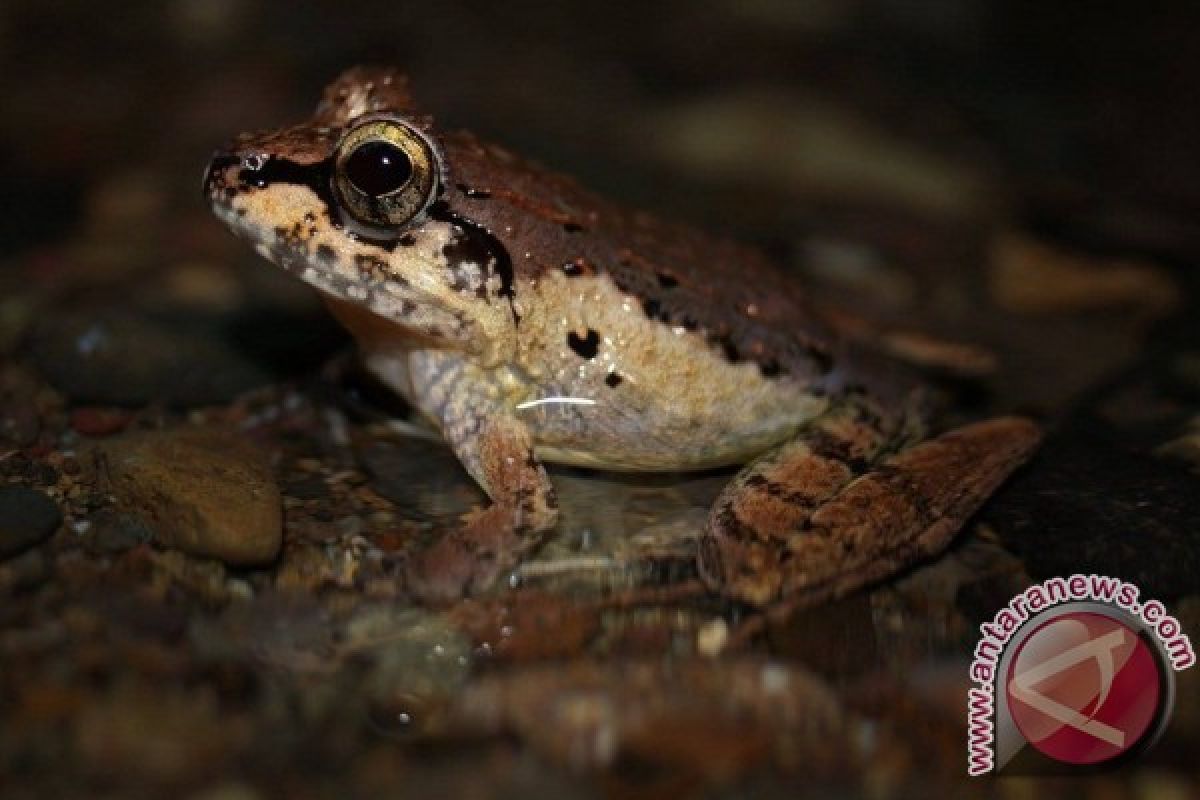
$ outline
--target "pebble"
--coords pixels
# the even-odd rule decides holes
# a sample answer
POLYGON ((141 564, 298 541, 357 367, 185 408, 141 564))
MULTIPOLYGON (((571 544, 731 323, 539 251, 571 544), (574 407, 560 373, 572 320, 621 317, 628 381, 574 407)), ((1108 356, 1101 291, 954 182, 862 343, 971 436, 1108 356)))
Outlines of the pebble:
POLYGON ((0 442, 20 448, 30 447, 37 441, 41 428, 41 424, 36 407, 26 398, 6 403, 0 403, 0 442))
POLYGON ((22 552, 47 538, 58 528, 62 518, 58 506, 43 492, 21 486, 0 486, 0 558, 6 558, 22 552))
POLYGON ((119 511, 134 513, 143 520, 160 543, 192 555, 216 558, 230 565, 261 565, 276 559, 282 542, 282 500, 275 478, 263 453, 226 430, 214 428, 186 428, 131 434, 105 441, 97 449, 97 463, 120 507, 119 511))
POLYGON ((369 653, 372 667, 362 681, 375 715, 376 724, 390 719, 404 729, 411 723, 419 725, 463 686, 471 674, 472 648, 470 641, 446 618, 420 609, 400 609, 387 605, 359 609, 341 631, 341 647, 344 655, 361 657, 369 653))
POLYGON ((107 312, 94 314, 78 313, 56 315, 52 321, 38 327, 31 338, 31 349, 37 365, 50 382, 77 403, 122 406, 140 406, 152 401, 162 401, 172 406, 185 408, 223 403, 252 388, 272 382, 273 376, 223 338, 217 326, 173 324, 125 313, 107 312))
POLYGON ((151 533, 142 518, 130 513, 114 513, 100 512, 92 520, 93 524, 84 534, 83 543, 89 552, 100 554, 120 553, 135 547, 151 538, 151 533))
POLYGON ((126 428, 132 419, 132 414, 125 410, 99 407, 80 407, 72 410, 70 414, 70 425, 78 433, 89 436, 105 436, 120 432, 126 428))
POLYGON ((1150 262, 1117 258, 1093 258, 1018 234, 1000 235, 992 244, 989 278, 991 292, 1002 308, 1019 314, 1064 313, 1110 308, 1142 309, 1156 316, 1175 308, 1180 302, 1181 292, 1168 271, 1150 262))

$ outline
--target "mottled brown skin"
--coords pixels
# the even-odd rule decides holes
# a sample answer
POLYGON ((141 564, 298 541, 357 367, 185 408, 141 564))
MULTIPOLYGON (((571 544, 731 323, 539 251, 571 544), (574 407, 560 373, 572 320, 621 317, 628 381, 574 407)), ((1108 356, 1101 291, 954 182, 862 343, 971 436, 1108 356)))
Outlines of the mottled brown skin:
MULTIPOLYGON (((921 387, 898 365, 872 346, 844 319, 828 320, 813 308, 798 285, 755 250, 619 207, 577 184, 464 132, 442 132, 413 105, 404 77, 393 71, 355 68, 330 85, 312 120, 282 131, 244 136, 214 158, 204 185, 215 212, 266 256, 322 291, 335 315, 355 334, 369 367, 436 424, 493 503, 416 555, 407 573, 411 591, 427 600, 448 600, 488 588, 554 527, 558 512, 542 460, 624 470, 677 470, 750 462, 715 503, 698 556, 700 571, 711 588, 752 604, 793 606, 852 590, 940 551, 985 498, 1034 449, 1039 433, 1026 419, 1004 418, 977 423, 926 441, 921 387), (428 208, 384 228, 357 217, 333 191, 342 136, 380 118, 404 126, 432 144, 439 181, 428 208)), ((921 346, 921 359, 957 351, 921 346)))

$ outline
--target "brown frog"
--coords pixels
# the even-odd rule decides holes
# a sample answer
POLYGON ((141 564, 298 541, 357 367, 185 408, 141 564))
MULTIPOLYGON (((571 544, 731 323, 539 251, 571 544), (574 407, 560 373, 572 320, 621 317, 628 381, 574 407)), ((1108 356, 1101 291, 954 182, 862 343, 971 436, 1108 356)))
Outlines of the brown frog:
POLYGON ((407 571, 409 590, 428 601, 445 601, 483 590, 516 565, 556 524, 555 495, 542 461, 628 471, 674 471, 747 463, 715 503, 699 546, 698 567, 709 588, 756 606, 807 604, 876 581, 943 549, 963 523, 1037 444, 1037 428, 1020 417, 990 419, 928 438, 920 386, 867 342, 843 335, 837 323, 818 312, 795 281, 756 251, 687 227, 629 211, 467 132, 442 130, 412 102, 405 77, 392 70, 354 68, 328 86, 312 120, 274 132, 244 135, 212 159, 203 188, 216 214, 265 256, 321 291, 334 315, 355 335, 369 368, 433 422, 492 502, 411 558, 407 571))

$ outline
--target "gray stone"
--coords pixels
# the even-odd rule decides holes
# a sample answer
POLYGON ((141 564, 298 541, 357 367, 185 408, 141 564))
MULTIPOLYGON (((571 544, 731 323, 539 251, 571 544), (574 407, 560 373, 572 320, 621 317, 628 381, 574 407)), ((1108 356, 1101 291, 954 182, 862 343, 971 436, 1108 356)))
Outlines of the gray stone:
POLYGON ((1 486, 0 491, 0 558, 8 557, 24 551, 49 537, 60 525, 62 517, 57 504, 41 491, 21 486, 1 486))

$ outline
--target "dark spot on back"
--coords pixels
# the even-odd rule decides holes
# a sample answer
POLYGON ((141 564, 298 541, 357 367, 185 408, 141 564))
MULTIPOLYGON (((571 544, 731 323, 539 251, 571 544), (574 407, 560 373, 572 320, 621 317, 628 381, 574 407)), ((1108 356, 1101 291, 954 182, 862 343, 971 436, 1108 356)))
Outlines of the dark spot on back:
POLYGON ((333 248, 326 244, 319 244, 316 250, 316 255, 317 259, 327 264, 330 264, 336 261, 336 253, 333 248))
POLYGON ((410 247, 416 244, 416 237, 410 233, 405 233, 397 239, 397 244, 404 247, 410 247))
POLYGON ((663 288, 673 288, 678 286, 678 281, 674 276, 664 272, 657 272, 656 274, 659 284, 663 288))
POLYGON ((576 222, 567 222, 562 225, 564 231, 568 233, 578 233, 584 230, 583 226, 576 222))
POLYGON ((760 372, 765 377, 775 377, 780 374, 781 368, 777 360, 773 359, 768 359, 759 363, 760 372))
POLYGON ((609 372, 605 378, 605 384, 611 388, 615 388, 621 384, 624 378, 619 374, 615 372, 609 372))
POLYGON ((600 338, 598 333, 594 330, 589 328, 585 337, 579 337, 574 331, 568 332, 567 339, 568 344, 574 352, 582 358, 589 360, 597 356, 600 338))

